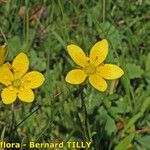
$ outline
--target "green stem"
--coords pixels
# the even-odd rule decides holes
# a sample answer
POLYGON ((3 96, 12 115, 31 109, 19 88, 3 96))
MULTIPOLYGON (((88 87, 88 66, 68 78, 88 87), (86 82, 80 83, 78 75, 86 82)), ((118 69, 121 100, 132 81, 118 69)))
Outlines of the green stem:
POLYGON ((37 108, 28 115, 15 126, 14 130, 15 130, 26 120, 32 115, 38 111, 42 106, 38 106, 38 108, 37 108))
POLYGON ((13 103, 11 107, 12 119, 11 129, 10 134, 15 125, 15 116, 14 107, 13 103))
MULTIPOLYGON (((18 130, 17 129, 18 127, 31 116, 44 106, 41 105, 39 106, 33 111, 22 120, 14 127, 12 131, 18 130)), ((59 93, 54 96, 53 96, 52 100, 56 99, 61 93, 62 95, 62 92, 59 93)))
POLYGON ((5 42, 6 43, 8 43, 7 39, 1 27, 0 26, 0 31, 2 35, 5 42))
POLYGON ((102 29, 103 37, 104 39, 106 35, 105 32, 105 22, 106 12, 105 8, 106 10, 106 1, 104 0, 103 1, 102 14, 103 24, 102 29))
POLYGON ((83 94, 83 90, 82 88, 81 95, 81 106, 83 118, 82 125, 83 130, 84 134, 84 137, 86 141, 89 141, 90 140, 88 128, 88 118, 86 106, 85 101, 83 94))
POLYGON ((19 140, 19 135, 17 130, 14 130, 14 129, 16 125, 16 116, 15 111, 14 104, 12 104, 11 109, 12 117, 12 121, 9 135, 10 140, 13 140, 15 136, 15 134, 18 138, 19 140))
POLYGON ((105 22, 105 14, 106 2, 107 1, 103 0, 103 25, 105 22))
POLYGON ((28 46, 29 44, 29 13, 28 4, 28 0, 25 1, 26 7, 26 42, 28 46))

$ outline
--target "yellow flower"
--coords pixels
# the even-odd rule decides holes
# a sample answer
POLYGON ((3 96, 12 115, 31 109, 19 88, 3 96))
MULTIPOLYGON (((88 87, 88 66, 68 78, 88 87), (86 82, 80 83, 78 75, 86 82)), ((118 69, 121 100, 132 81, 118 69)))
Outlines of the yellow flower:
POLYGON ((72 44, 67 46, 67 49, 69 54, 74 61, 80 68, 78 69, 74 69, 67 73, 66 78, 65 77, 66 82, 70 83, 71 84, 79 84, 83 83, 86 79, 88 76, 90 84, 95 88, 100 91, 103 92, 107 89, 107 83, 105 80, 105 79, 109 80, 113 80, 121 77, 124 73, 122 69, 116 65, 112 64, 105 64, 102 62, 106 59, 108 52, 108 41, 105 39, 103 39, 103 40, 96 43, 91 49, 89 57, 86 56, 86 55, 81 48, 77 46, 72 44))
POLYGON ((7 64, 8 63, 4 64, 6 57, 8 53, 8 51, 6 49, 6 45, 5 44, 1 46, 0 44, 0 83, 3 83, 3 77, 5 76, 6 77, 7 76, 6 72, 8 71, 5 71, 9 69, 7 64))
POLYGON ((1 96, 3 103, 8 104, 10 104, 14 102, 17 98, 18 97, 21 101, 28 102, 28 103, 33 101, 35 97, 34 92, 31 90, 37 88, 42 85, 45 80, 44 76, 39 72, 35 71, 33 71, 26 73, 28 69, 29 65, 29 60, 26 54, 22 53, 21 53, 16 56, 17 57, 13 60, 12 65, 11 65, 7 63, 3 64, 6 66, 7 64, 7 67, 4 67, 3 72, 0 72, 0 77, 2 80, 0 82, 6 86, 2 91, 1 96))

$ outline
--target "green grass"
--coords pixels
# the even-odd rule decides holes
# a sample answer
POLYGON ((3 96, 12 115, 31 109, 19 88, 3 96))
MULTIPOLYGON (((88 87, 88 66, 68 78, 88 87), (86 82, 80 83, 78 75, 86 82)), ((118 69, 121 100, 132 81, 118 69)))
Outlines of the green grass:
POLYGON ((30 69, 40 71, 45 75, 46 81, 44 85, 36 91, 36 100, 31 104, 22 103, 18 100, 12 105, 4 105, 0 100, 0 130, 1 140, 10 141, 18 141, 24 143, 31 141, 41 142, 56 141, 84 141, 85 138, 82 127, 82 122, 84 121, 80 98, 81 90, 79 86, 74 86, 66 83, 64 79, 67 72, 75 66, 66 51, 66 45, 72 43, 76 44, 83 48, 88 54, 93 44, 106 37, 110 43, 109 54, 105 62, 119 64, 124 70, 126 74, 117 82, 109 82, 109 89, 104 93, 100 93, 94 89, 88 84, 84 87, 83 94, 85 100, 87 112, 87 125, 90 138, 93 141, 92 150, 126 150, 129 143, 132 150, 150 150, 150 116, 149 112, 150 104, 150 24, 150 4, 149 0, 93 0, 40 0, 36 1, 30 0, 12 0, 3 4, 0 0, 0 44, 7 43, 9 54, 7 60, 12 61, 17 54, 22 51, 28 54, 30 61, 30 69), (41 13, 36 13, 38 20, 30 18, 36 9, 41 7, 41 13), (19 10, 23 8, 23 14, 19 17, 19 10), (122 128, 118 131, 117 129, 119 123, 122 128), (44 26, 45 32, 42 29, 44 26))

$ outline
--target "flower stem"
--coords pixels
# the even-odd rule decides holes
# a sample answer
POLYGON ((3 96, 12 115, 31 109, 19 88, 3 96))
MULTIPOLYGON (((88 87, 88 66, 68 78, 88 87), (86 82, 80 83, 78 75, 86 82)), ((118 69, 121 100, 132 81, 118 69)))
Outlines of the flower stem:
POLYGON ((103 16, 103 25, 105 22, 105 13, 106 9, 105 11, 106 6, 106 2, 107 1, 103 0, 103 14, 102 12, 103 16))
POLYGON ((102 0, 102 38, 106 38, 108 30, 106 33, 106 23, 105 25, 106 21, 106 0, 102 0))
POLYGON ((86 141, 89 141, 90 139, 88 129, 88 118, 86 106, 84 97, 83 93, 83 89, 82 87, 81 96, 81 106, 83 118, 82 125, 83 130, 84 134, 84 137, 86 141))
POLYGON ((19 135, 17 130, 15 131, 13 130, 16 125, 16 117, 14 104, 12 104, 11 108, 12 120, 10 129, 9 134, 9 138, 10 142, 13 142, 15 136, 18 138, 15 140, 19 140, 19 135))
MULTIPOLYGON (((33 111, 22 120, 16 125, 14 127, 12 131, 13 133, 16 129, 17 130, 18 127, 31 116, 44 106, 41 105, 39 106, 33 111)), ((62 92, 59 93, 53 96, 52 100, 56 99, 61 93, 62 95, 62 92)))
POLYGON ((10 130, 11 130, 10 133, 14 127, 16 123, 15 116, 14 108, 14 104, 12 104, 11 108, 12 118, 12 122, 10 130))

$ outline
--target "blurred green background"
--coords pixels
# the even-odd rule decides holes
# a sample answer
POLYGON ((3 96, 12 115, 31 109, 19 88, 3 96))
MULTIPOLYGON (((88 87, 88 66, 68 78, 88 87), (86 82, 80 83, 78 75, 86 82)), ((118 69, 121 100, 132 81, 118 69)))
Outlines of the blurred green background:
POLYGON ((90 138, 93 143, 91 149, 96 150, 150 150, 150 116, 149 112, 150 104, 150 14, 150 0, 54 0, 0 0, 0 44, 7 43, 9 54, 7 60, 12 61, 17 54, 22 51, 28 54, 30 61, 30 69, 42 72, 46 78, 45 84, 36 91, 36 100, 31 104, 22 103, 19 99, 12 105, 4 105, 0 100, 0 130, 1 140, 10 141, 18 141, 22 143, 27 143, 30 141, 42 142, 55 141, 84 141, 84 136, 82 126, 83 119, 82 114, 82 110, 80 96, 80 87, 71 85, 65 82, 64 78, 67 72, 75 66, 66 51, 66 45, 72 43, 76 44, 83 48, 88 53, 93 44, 104 38, 108 39, 110 45, 109 54, 105 62, 117 64, 123 68, 125 72, 124 76, 118 81, 109 82, 109 89, 104 93, 100 93, 87 84, 83 91, 87 109, 88 130, 90 138), (22 120, 27 117, 27 120, 22 120))

